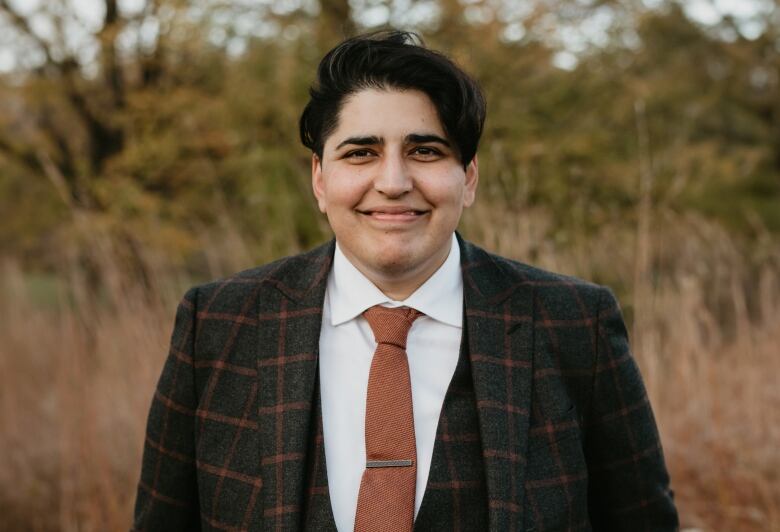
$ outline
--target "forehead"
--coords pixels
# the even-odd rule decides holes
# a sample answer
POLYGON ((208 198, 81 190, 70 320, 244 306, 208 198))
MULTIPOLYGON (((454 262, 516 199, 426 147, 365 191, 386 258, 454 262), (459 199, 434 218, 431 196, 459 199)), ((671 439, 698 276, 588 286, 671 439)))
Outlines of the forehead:
POLYGON ((388 141, 404 138, 410 134, 435 134, 445 138, 445 133, 434 104, 426 94, 418 90, 374 89, 365 89, 348 97, 340 110, 337 127, 326 141, 326 147, 338 145, 344 138, 356 135, 375 136, 388 141))

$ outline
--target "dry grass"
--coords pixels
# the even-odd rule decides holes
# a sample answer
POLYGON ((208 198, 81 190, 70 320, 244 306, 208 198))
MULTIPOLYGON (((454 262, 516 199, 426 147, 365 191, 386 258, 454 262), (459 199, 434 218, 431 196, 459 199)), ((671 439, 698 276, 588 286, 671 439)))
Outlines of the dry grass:
POLYGON ((0 445, 4 450, 0 472, 0 530, 124 530, 128 528, 128 516, 139 469, 144 417, 166 348, 166 339, 170 333, 172 303, 165 304, 130 292, 116 305, 66 301, 63 294, 55 309, 36 308, 24 292, 24 276, 10 264, 3 266, 2 315, 1 335, 4 339, 0 364, 3 385, 0 389, 0 445))
POLYGON ((624 226, 604 227, 596 237, 573 239, 563 251, 541 237, 553 223, 544 213, 523 211, 514 217, 483 206, 478 208, 473 226, 478 238, 504 255, 520 259, 531 256, 543 267, 604 282, 617 288, 627 317, 632 318, 631 345, 643 372, 659 426, 684 529, 708 531, 780 531, 780 385, 780 319, 780 249, 768 234, 739 246, 725 231, 694 217, 655 212, 646 232, 626 232, 624 226))
MULTIPOLYGON (((666 234, 666 240, 620 233, 607 227, 598 238, 567 243, 565 251, 541 239, 549 220, 541 213, 526 212, 521 217, 483 207, 470 215, 465 232, 484 245, 509 256, 530 258, 539 265, 617 285, 628 316, 634 316, 633 344, 653 400, 684 526, 706 530, 780 530, 780 454, 776 451, 780 436, 780 415, 778 389, 780 330, 780 262, 777 250, 768 243, 749 247, 760 256, 748 259, 723 232, 694 220, 662 219, 655 221, 653 235, 666 234), (637 246, 645 246, 645 263, 637 265, 637 246)), ((78 267, 65 260, 56 295, 45 304, 30 294, 29 276, 12 261, 0 264, 0 441, 0 530, 123 530, 128 528, 139 468, 146 412, 166 349, 182 279, 163 267, 151 268, 153 289, 143 288, 121 273, 108 250, 98 262, 107 287, 96 295, 78 267)), ((242 265, 221 263, 216 271, 242 265)))

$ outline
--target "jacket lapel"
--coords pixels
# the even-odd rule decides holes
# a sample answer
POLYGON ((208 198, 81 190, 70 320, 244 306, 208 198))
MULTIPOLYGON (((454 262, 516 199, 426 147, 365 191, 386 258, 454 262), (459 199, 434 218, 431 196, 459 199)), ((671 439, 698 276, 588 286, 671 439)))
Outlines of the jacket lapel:
MULTIPOLYGON (((318 349, 326 281, 332 262, 334 245, 332 241, 305 254, 282 260, 265 279, 258 308, 258 367, 260 448, 263 485, 262 489, 263 529, 299 530, 305 495, 307 450, 316 380, 318 349)), ((533 288, 483 250, 462 240, 458 234, 464 285, 464 307, 474 388, 477 404, 489 504, 490 530, 519 529, 523 522, 523 483, 527 446, 532 377, 533 329, 533 288)))
POLYGON ((533 287, 501 263, 502 259, 489 255, 481 249, 459 238, 464 285, 464 302, 471 366, 478 412, 488 494, 490 530, 519 530, 523 523, 524 480, 533 369, 532 363, 533 345, 533 287))
POLYGON ((306 456, 310 435, 323 301, 334 250, 334 240, 305 254, 281 260, 263 281, 264 285, 258 306, 258 368, 260 455, 263 484, 262 488, 263 530, 297 530, 300 526, 306 486, 306 456))

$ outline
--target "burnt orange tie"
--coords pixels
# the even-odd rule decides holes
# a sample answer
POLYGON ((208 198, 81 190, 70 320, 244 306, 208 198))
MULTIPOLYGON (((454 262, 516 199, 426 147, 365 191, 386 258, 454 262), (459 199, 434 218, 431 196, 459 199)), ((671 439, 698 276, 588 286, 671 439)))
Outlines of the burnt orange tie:
POLYGON ((358 500, 354 532, 383 531, 392 532, 413 530, 414 516, 417 460, 410 377, 406 349, 407 336, 413 321, 423 314, 413 309, 375 306, 362 313, 373 330, 377 346, 372 361, 369 377, 365 420, 366 468, 362 477, 358 500))

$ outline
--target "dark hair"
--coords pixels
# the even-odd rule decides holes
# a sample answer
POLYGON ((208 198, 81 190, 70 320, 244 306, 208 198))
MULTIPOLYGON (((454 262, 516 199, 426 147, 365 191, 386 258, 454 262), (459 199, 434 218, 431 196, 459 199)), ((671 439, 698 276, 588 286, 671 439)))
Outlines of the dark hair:
POLYGON ((383 89, 420 90, 432 100, 447 135, 457 148, 460 159, 465 168, 476 153, 484 122, 486 110, 485 99, 478 84, 446 56, 426 48, 418 34, 399 31, 382 31, 351 38, 341 43, 326 54, 318 66, 316 81, 310 89, 310 100, 304 109, 299 122, 301 142, 321 158, 325 141, 337 126, 340 111, 346 97, 359 91, 370 88, 383 89))

